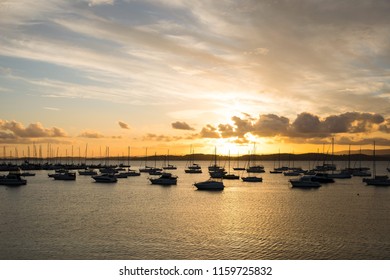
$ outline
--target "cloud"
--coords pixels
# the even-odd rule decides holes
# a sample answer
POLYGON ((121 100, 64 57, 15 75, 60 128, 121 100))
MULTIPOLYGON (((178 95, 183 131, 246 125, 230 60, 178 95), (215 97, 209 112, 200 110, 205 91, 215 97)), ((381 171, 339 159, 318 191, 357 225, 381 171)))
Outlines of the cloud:
POLYGON ((167 142, 171 142, 180 140, 185 138, 178 136, 174 136, 164 135, 160 134, 160 135, 149 133, 143 137, 142 140, 145 141, 150 141, 167 142))
POLYGON ((51 107, 44 107, 45 110, 54 111, 60 111, 60 109, 59 108, 51 107))
POLYGON ((89 6, 91 7, 101 5, 113 5, 115 0, 89 0, 88 3, 89 6))
POLYGON ((123 129, 130 129, 129 125, 121 121, 118 121, 119 126, 123 129))
POLYGON ((177 122, 172 123, 172 128, 180 130, 196 130, 190 126, 190 125, 185 122, 175 121, 177 122))
POLYGON ((287 132, 289 128, 290 123, 288 118, 282 116, 278 116, 274 114, 263 114, 265 115, 260 115, 258 120, 253 124, 253 129, 251 132, 252 134, 264 137, 270 136, 272 137, 276 135, 285 135, 287 132))
POLYGON ((55 137, 66 137, 67 133, 63 129, 56 127, 49 128, 45 128, 40 122, 29 124, 26 128, 22 123, 15 121, 0 120, 0 130, 7 132, 11 132, 15 137, 28 138, 32 138, 55 137))
POLYGON ((200 132, 200 137, 203 138, 219 138, 221 137, 219 133, 218 133, 216 128, 209 124, 202 128, 202 130, 200 132))
MULTIPOLYGON (((247 133, 261 137, 277 137, 282 138, 288 141, 306 143, 323 141, 323 139, 337 135, 344 138, 344 135, 353 135, 361 137, 364 133, 366 139, 368 133, 379 132, 390 133, 390 119, 385 120, 382 115, 374 113, 352 112, 348 112, 337 115, 333 115, 322 117, 310 113, 304 112, 297 115, 293 121, 286 117, 273 114, 260 114, 257 119, 247 115, 243 118, 236 116, 232 117, 233 125, 227 124, 220 124, 216 127, 209 124, 202 129, 198 136, 205 138, 229 138, 236 137, 236 143, 248 142, 247 133)), ((384 140, 378 139, 382 142, 384 140)))
POLYGON ((90 130, 87 130, 80 133, 78 137, 87 138, 105 138, 105 136, 99 132, 90 130))

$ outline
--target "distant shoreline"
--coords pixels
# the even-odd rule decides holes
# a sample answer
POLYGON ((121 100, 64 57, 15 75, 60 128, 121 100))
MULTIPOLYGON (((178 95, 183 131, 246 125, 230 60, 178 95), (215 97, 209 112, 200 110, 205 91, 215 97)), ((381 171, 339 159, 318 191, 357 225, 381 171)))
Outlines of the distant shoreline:
MULTIPOLYGON (((373 161, 373 155, 363 154, 340 154, 334 155, 319 153, 291 154, 284 153, 282 154, 273 154, 251 155, 251 161, 310 161, 373 161)), ((166 155, 152 155, 154 156, 142 157, 133 156, 131 157, 122 156, 102 157, 70 157, 72 156, 64 157, 49 157, 51 158, 43 157, 39 158, 39 157, 0 158, 0 164, 3 164, 11 162, 17 162, 42 163, 65 162, 82 163, 86 161, 118 161, 122 162, 141 161, 166 161, 168 160, 166 155)), ((193 154, 195 155, 169 156, 169 161, 187 161, 191 160, 198 161, 213 161, 216 155, 210 154, 193 154)), ((378 154, 374 157, 376 161, 390 161, 390 154, 378 154)), ((230 160, 233 161, 246 161, 249 159, 249 155, 243 155, 241 156, 230 156, 230 160)), ((223 155, 217 155, 218 160, 228 160, 229 156, 223 155)))

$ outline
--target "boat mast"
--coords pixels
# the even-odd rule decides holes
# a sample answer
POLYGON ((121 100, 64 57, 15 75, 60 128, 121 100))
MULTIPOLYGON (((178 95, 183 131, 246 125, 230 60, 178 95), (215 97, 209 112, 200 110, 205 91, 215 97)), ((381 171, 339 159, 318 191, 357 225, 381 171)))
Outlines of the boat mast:
POLYGON ((373 178, 377 177, 376 176, 376 165, 375 150, 375 142, 374 140, 373 147, 373 178))

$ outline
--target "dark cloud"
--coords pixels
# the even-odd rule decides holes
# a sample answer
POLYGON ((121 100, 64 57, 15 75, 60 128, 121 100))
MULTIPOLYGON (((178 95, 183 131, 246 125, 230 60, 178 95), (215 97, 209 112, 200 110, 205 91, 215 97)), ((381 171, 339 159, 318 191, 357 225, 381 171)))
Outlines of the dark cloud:
MULTIPOLYGON (((328 116, 324 118, 307 112, 299 113, 292 122, 286 117, 270 114, 259 115, 257 119, 247 116, 243 118, 236 116, 232 117, 233 125, 227 124, 220 124, 216 127, 209 124, 202 129, 199 136, 203 138, 227 138, 236 137, 236 143, 243 143, 247 142, 246 134, 250 133, 257 136, 264 137, 279 137, 287 139, 290 141, 304 143, 319 143, 325 139, 338 134, 348 134, 359 135, 363 133, 378 132, 390 133, 390 119, 386 120, 380 114, 355 112, 348 112, 341 114, 328 116)), ((383 143, 383 139, 378 140, 383 143)))
POLYGON ((182 122, 178 121, 171 124, 172 128, 182 130, 196 130, 190 126, 190 125, 185 122, 182 122))
POLYGON ((123 129, 130 129, 129 125, 121 121, 118 121, 119 126, 123 129))
POLYGON ((290 123, 289 124, 289 119, 285 117, 281 117, 274 114, 267 114, 263 115, 260 115, 259 119, 254 123, 252 133, 259 136, 270 137, 277 135, 284 135, 287 133, 290 123))

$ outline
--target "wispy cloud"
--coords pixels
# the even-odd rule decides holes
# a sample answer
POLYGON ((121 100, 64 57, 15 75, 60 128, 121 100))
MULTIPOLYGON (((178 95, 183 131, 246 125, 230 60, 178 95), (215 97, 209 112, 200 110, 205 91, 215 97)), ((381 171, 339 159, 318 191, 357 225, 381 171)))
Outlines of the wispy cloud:
MULTIPOLYGON (((59 0, 47 1, 40 0, 34 1, 21 0, 0 2, 0 59, 4 58, 0 67, 1 93, 32 94, 40 98, 65 98, 73 100, 104 102, 106 110, 116 114, 118 105, 139 106, 135 114, 144 114, 142 125, 152 125, 157 116, 169 116, 162 121, 173 123, 168 117, 185 121, 171 126, 176 129, 191 129, 196 118, 196 125, 203 126, 200 134, 205 137, 230 137, 235 134, 241 137, 246 130, 260 137, 271 137, 275 134, 293 138, 301 135, 322 137, 334 133, 356 134, 373 132, 382 133, 386 130, 383 122, 381 131, 377 130, 378 123, 343 113, 352 111, 376 113, 386 119, 390 114, 390 18, 390 3, 384 1, 356 0, 353 5, 340 1, 323 1, 319 3, 309 0, 300 1, 299 5, 290 1, 185 1, 181 0, 133 1, 96 0, 74 1, 59 0), (251 121, 238 116, 239 112, 262 115, 251 121), (318 117, 334 115, 337 124, 331 124, 332 119, 318 117), (47 70, 48 65, 57 67, 55 72, 47 70), (297 112, 312 112, 298 116, 297 112), (142 110, 151 106, 154 110, 142 110), (352 124, 347 118, 355 118, 352 124)), ((64 102, 58 115, 67 111, 70 102, 64 102)), ((32 114, 43 106, 31 106, 32 114)), ((118 113, 112 121, 122 117, 118 113)), ((155 135, 165 135, 162 130, 155 135)), ((49 111, 55 107, 44 107, 49 111)))
POLYGON ((53 111, 60 111, 60 109, 59 108, 51 107, 42 107, 46 110, 53 111))
POLYGON ((87 138, 105 138, 105 137, 102 133, 95 131, 90 130, 86 130, 82 132, 78 135, 78 137, 87 138))

